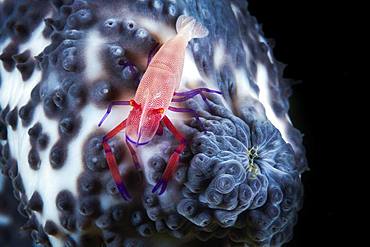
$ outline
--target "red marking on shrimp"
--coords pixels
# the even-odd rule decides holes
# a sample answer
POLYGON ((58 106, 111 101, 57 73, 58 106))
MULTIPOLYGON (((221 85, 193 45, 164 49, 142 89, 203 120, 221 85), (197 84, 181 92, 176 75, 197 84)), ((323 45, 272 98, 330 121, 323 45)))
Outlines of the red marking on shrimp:
POLYGON ((119 191, 121 195, 125 200, 129 200, 131 197, 123 183, 116 161, 116 160, 111 149, 111 148, 108 143, 108 140, 115 136, 116 134, 126 126, 126 119, 123 121, 107 134, 103 137, 103 147, 105 152, 108 165, 112 175, 113 179, 116 184, 119 191))
POLYGON ((109 168, 112 174, 114 180, 123 198, 128 200, 130 196, 123 182, 117 166, 116 161, 107 141, 116 135, 122 130, 125 129, 126 140, 133 162, 138 169, 141 167, 135 149, 150 142, 155 135, 163 133, 163 127, 167 127, 179 143, 177 147, 170 156, 168 163, 164 172, 152 191, 154 193, 159 191, 159 195, 163 194, 166 190, 168 183, 177 167, 181 154, 186 147, 186 140, 183 134, 177 130, 165 113, 168 110, 176 112, 180 112, 191 113, 197 120, 201 128, 203 127, 197 112, 191 109, 169 106, 173 102, 182 102, 198 95, 211 107, 203 93, 214 93, 221 94, 220 91, 213 90, 206 88, 200 88, 192 90, 188 92, 175 92, 178 88, 181 80, 186 46, 191 39, 205 37, 208 33, 207 29, 197 22, 191 17, 180 16, 176 24, 177 35, 159 47, 159 44, 153 48, 148 57, 148 65, 139 85, 134 98, 127 101, 114 101, 108 107, 107 111, 99 123, 99 127, 108 116, 113 106, 131 106, 132 108, 126 120, 125 120, 118 125, 103 138, 103 144, 109 168))

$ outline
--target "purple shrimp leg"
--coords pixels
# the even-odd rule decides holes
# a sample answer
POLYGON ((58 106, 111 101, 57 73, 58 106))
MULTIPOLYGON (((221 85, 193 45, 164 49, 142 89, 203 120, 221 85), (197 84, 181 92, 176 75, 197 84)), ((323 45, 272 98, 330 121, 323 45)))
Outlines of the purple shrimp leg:
POLYGON ((186 108, 180 108, 169 106, 168 110, 169 109, 171 111, 176 112, 191 113, 196 119, 201 128, 204 130, 204 126, 199 117, 199 115, 195 110, 186 108))
MULTIPOLYGON (((194 96, 197 94, 201 93, 202 92, 213 93, 222 94, 222 92, 220 91, 214 90, 207 88, 195 88, 197 89, 190 90, 186 92, 176 92, 175 91, 174 96, 187 96, 192 94, 195 93, 194 96)), ((191 97, 193 97, 192 95, 191 97)))
POLYGON ((176 92, 175 91, 174 96, 180 96, 180 98, 174 98, 173 97, 172 102, 182 102, 194 97, 195 96, 199 94, 201 94, 200 95, 209 108, 211 108, 207 99, 204 94, 204 92, 209 93, 223 94, 219 91, 206 88, 198 88, 185 92, 176 92))
POLYGON ((110 103, 105 114, 101 120, 100 121, 98 125, 100 127, 105 120, 108 116, 111 111, 112 107, 118 105, 123 106, 130 105, 130 101, 114 101, 110 103))

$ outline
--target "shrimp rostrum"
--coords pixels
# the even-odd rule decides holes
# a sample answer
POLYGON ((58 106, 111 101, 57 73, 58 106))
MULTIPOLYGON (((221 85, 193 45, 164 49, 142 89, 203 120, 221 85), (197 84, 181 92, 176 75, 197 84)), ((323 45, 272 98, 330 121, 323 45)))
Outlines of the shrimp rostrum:
POLYGON ((154 55, 151 55, 148 60, 148 66, 141 80, 135 95, 133 99, 126 101, 115 101, 111 102, 105 114, 98 125, 100 126, 111 111, 113 106, 122 105, 132 106, 132 108, 127 118, 120 123, 103 137, 103 145, 106 158, 110 171, 120 193, 124 199, 129 200, 131 197, 123 182, 114 156, 108 142, 113 137, 118 134, 121 130, 125 129, 125 140, 132 157, 133 162, 137 168, 141 168, 135 150, 139 147, 150 142, 157 132, 162 130, 162 126, 167 127, 179 143, 177 147, 169 158, 164 172, 152 191, 154 193, 158 191, 160 195, 164 193, 168 183, 177 166, 180 155, 186 147, 186 140, 183 134, 177 130, 170 120, 165 114, 167 110, 178 112, 186 112, 192 114, 200 122, 198 115, 194 110, 186 108, 182 108, 170 106, 171 102, 180 102, 185 101, 199 94, 206 101, 205 93, 214 93, 221 94, 221 92, 205 88, 199 88, 184 92, 175 92, 179 87, 181 79, 186 48, 189 41, 194 38, 202 38, 208 35, 208 30, 201 24, 192 17, 182 15, 177 19, 176 26, 177 34, 171 39, 165 42, 154 55))

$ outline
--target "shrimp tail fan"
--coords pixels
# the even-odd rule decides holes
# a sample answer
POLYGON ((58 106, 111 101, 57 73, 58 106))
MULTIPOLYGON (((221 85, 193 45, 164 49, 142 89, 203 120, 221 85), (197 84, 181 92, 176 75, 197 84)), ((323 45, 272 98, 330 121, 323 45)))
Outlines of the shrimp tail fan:
POLYGON ((194 38, 201 38, 206 37, 209 33, 208 29, 194 18, 194 17, 183 15, 179 16, 176 22, 176 32, 185 36, 190 40, 194 38))

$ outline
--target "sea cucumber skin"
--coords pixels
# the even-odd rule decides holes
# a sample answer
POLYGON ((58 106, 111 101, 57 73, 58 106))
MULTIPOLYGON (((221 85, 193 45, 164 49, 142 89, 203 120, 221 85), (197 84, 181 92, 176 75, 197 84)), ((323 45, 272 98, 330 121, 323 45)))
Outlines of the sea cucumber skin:
MULTIPOLYGON (((34 242, 42 246, 181 246, 202 246, 206 244, 217 246, 281 246, 292 238, 298 211, 302 208, 303 188, 300 175, 308 168, 301 133, 293 127, 288 115, 291 86, 282 76, 284 66, 275 59, 256 19, 249 14, 246 2, 241 0, 221 1, 168 0, 86 1, 79 0, 37 1, 1 1, 0 6, 0 163, 6 186, 0 193, 0 200, 16 197, 18 212, 25 217, 23 227, 34 242), (209 34, 206 38, 191 40, 185 50, 182 76, 177 89, 178 74, 161 85, 170 85, 168 92, 175 90, 184 91, 200 87, 222 90, 223 96, 208 94, 209 106, 198 95, 180 105, 197 111, 206 131, 192 117, 185 114, 168 113, 175 126, 187 137, 188 145, 181 157, 179 166, 162 197, 150 191, 163 173, 167 161, 177 144, 170 132, 165 128, 163 135, 155 135, 150 143, 139 149, 138 155, 145 169, 138 171, 133 165, 121 134, 109 141, 123 178, 134 199, 128 203, 122 200, 109 173, 101 141, 106 133, 128 116, 131 107, 115 107, 102 127, 96 127, 109 103, 115 100, 128 100, 133 98, 145 73, 148 54, 156 43, 164 43, 175 36, 175 22, 181 14, 192 16, 207 27, 209 34)), ((159 70, 150 77, 159 81, 161 76, 159 70)), ((8 213, 0 204, 0 215, 8 213)), ((3 245, 2 231, 0 226, 0 245, 3 245)), ((12 212, 11 218, 18 217, 12 212)))

